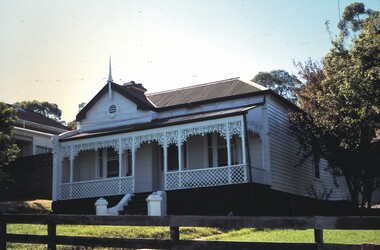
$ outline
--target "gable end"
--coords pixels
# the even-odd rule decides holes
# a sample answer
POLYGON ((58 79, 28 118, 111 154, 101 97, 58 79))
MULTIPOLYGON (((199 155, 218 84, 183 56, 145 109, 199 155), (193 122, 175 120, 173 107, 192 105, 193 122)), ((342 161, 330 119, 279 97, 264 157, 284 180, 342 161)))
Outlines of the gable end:
POLYGON ((89 110, 96 104, 99 99, 107 93, 109 88, 108 84, 110 83, 111 84, 111 88, 114 92, 115 91, 123 96, 137 105, 137 109, 142 110, 155 110, 155 107, 146 99, 145 95, 139 96, 138 94, 132 93, 135 91, 128 89, 124 88, 121 86, 112 82, 110 82, 105 85, 85 107, 78 113, 76 117, 76 121, 81 121, 81 120, 86 118, 86 115, 89 110))

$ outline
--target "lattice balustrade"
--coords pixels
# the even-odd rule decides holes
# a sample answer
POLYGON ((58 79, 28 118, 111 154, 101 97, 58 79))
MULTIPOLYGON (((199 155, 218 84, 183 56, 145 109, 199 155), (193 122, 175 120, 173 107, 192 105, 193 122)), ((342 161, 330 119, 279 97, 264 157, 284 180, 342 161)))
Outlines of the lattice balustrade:
POLYGON ((114 178, 99 180, 89 181, 70 183, 66 183, 61 185, 61 199, 73 199, 95 197, 116 195, 129 193, 133 193, 134 189, 134 177, 124 177, 122 178, 114 178))
POLYGON ((247 179, 246 176, 246 165, 237 165, 230 167, 221 167, 204 169, 184 171, 180 172, 170 172, 166 174, 166 180, 165 189, 168 190, 182 189, 204 187, 225 185, 232 184, 245 183, 247 179))

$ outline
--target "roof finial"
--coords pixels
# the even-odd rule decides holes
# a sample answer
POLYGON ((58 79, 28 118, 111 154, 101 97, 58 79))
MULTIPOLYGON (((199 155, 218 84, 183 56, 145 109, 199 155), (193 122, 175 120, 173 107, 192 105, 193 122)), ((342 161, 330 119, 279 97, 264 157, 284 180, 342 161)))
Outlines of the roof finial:
POLYGON ((112 76, 111 65, 111 55, 109 58, 109 71, 108 82, 113 82, 112 76))

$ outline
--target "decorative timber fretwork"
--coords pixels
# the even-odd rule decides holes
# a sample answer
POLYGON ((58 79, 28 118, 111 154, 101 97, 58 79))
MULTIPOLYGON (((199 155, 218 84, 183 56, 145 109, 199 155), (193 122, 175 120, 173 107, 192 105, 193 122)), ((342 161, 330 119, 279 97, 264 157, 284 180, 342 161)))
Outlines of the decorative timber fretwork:
POLYGON ((132 137, 128 137, 126 138, 122 138, 121 141, 121 150, 122 152, 126 150, 132 150, 133 143, 133 139, 132 137))
POLYGON ((178 130, 173 130, 175 131, 168 131, 165 133, 166 137, 166 143, 167 143, 166 145, 174 144, 178 144, 178 130))
POLYGON ((226 124, 224 123, 222 124, 216 124, 203 126, 190 128, 188 129, 184 129, 180 131, 180 140, 181 144, 185 141, 186 141, 188 137, 195 135, 204 135, 208 133, 212 133, 216 132, 220 134, 224 137, 226 137, 226 124))
POLYGON ((160 132, 158 133, 151 133, 140 136, 138 136, 134 137, 134 143, 135 149, 138 149, 142 143, 147 142, 149 143, 153 141, 157 141, 159 145, 163 145, 164 143, 164 132, 160 132))
POLYGON ((119 151, 119 144, 118 140, 114 139, 116 140, 100 140, 92 142, 84 143, 77 144, 68 146, 62 146, 61 151, 61 158, 63 159, 67 157, 71 157, 76 158, 74 157, 78 156, 79 152, 84 151, 97 150, 103 148, 112 147, 117 151, 119 151))
POLYGON ((242 134, 242 125, 241 121, 235 121, 233 122, 229 122, 228 125, 229 134, 230 138, 234 135, 239 135, 241 138, 242 134))
POLYGON ((73 157, 73 159, 78 156, 79 152, 83 151, 96 150, 103 148, 112 147, 120 154, 126 150, 136 150, 144 143, 149 143, 156 141, 160 146, 165 147, 171 144, 183 144, 190 136, 199 135, 205 135, 209 133, 218 133, 226 139, 230 139, 234 134, 242 137, 243 129, 242 121, 241 117, 236 117, 236 119, 229 119, 225 121, 209 121, 209 124, 205 125, 201 125, 198 123, 188 124, 180 129, 174 129, 170 127, 152 130, 145 130, 146 134, 139 132, 138 136, 132 133, 126 134, 122 134, 115 140, 115 136, 107 137, 98 137, 93 139, 93 141, 83 143, 79 141, 74 142, 67 145, 63 144, 61 148, 61 159, 73 157))
POLYGON ((247 122, 247 126, 248 130, 254 133, 257 133, 260 137, 261 139, 263 136, 263 127, 262 125, 257 123, 253 121, 249 121, 251 122, 247 122))

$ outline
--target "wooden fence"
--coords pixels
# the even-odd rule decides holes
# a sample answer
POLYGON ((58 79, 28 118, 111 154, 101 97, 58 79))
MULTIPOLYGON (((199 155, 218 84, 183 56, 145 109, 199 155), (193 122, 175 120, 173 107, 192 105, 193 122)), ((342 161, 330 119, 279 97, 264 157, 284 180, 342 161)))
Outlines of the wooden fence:
POLYGON ((323 229, 380 230, 380 216, 370 217, 324 217, 320 216, 310 217, 254 217, 224 216, 164 216, 160 217, 138 216, 105 216, 83 215, 6 215, 0 215, 0 248, 5 250, 8 242, 13 242, 39 244, 47 244, 49 249, 56 249, 56 245, 66 245, 96 247, 135 248, 164 249, 275 249, 301 249, 305 250, 312 249, 380 249, 380 246, 369 244, 358 245, 338 244, 329 244, 323 243, 323 229), (197 240, 180 240, 179 227, 206 227, 229 228, 258 228, 281 229, 314 229, 315 243, 270 243, 248 242, 209 241, 197 240), (170 239, 135 239, 67 236, 56 235, 56 225, 98 225, 121 226, 165 226, 170 227, 170 239), (47 235, 24 235, 7 233, 7 224, 47 224, 47 235))

